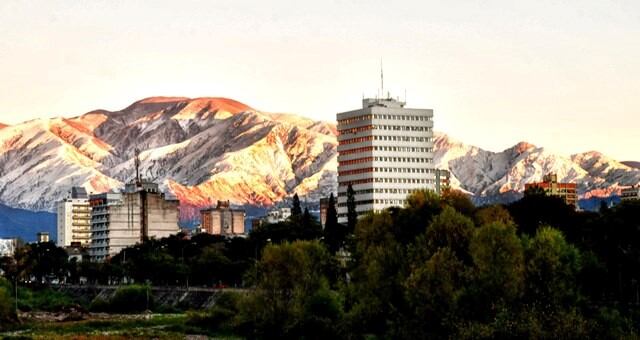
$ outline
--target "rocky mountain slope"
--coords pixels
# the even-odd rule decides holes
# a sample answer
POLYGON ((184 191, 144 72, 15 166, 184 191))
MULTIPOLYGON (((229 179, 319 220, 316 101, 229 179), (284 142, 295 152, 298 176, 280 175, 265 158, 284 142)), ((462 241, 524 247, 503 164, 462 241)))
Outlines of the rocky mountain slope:
POLYGON ((178 98, 154 97, 139 101, 122 110, 114 112, 98 110, 71 119, 59 118, 33 120, 0 130, 0 201, 10 206, 39 210, 52 210, 55 201, 63 197, 71 185, 82 185, 90 192, 100 192, 119 188, 133 177, 133 160, 136 148, 141 149, 142 175, 157 181, 188 205, 204 206, 214 199, 228 199, 237 204, 271 204, 294 192, 304 195, 320 195, 331 189, 335 181, 336 157, 335 128, 329 124, 291 115, 265 113, 233 100, 222 98, 178 98))
MULTIPOLYGON (((71 185, 82 185, 90 192, 101 192, 120 188, 134 175, 133 160, 136 149, 141 149, 142 176, 155 180, 181 200, 185 206, 204 206, 217 199, 227 199, 236 204, 269 205, 291 195, 295 192, 312 200, 336 190, 336 124, 316 121, 295 115, 262 112, 242 103, 227 98, 209 98, 153 97, 139 101, 120 111, 96 110, 74 118, 57 118, 33 120, 0 129, 0 202, 13 207, 52 211, 56 201, 63 197, 71 185)), ((454 140, 443 133, 436 136, 435 161, 437 167, 451 170, 453 186, 474 195, 477 202, 484 203, 518 198, 526 183, 540 180, 547 172, 556 172, 561 180, 579 183, 581 197, 604 196, 617 193, 620 187, 640 182, 640 170, 607 157, 597 152, 590 152, 564 156, 524 142, 500 152, 492 152, 454 140)))
POLYGON ((559 155, 548 150, 525 142, 521 142, 501 152, 492 152, 457 141, 443 134, 436 135, 435 158, 436 167, 450 170, 452 174, 452 185, 473 194, 479 202, 506 201, 519 197, 526 183, 540 181, 546 173, 555 172, 561 181, 578 183, 578 192, 582 198, 601 197, 619 193, 621 187, 632 185, 640 182, 640 170, 624 164, 595 151, 568 155, 559 155))
POLYGON ((640 169, 640 162, 634 161, 622 161, 623 164, 633 168, 640 169))

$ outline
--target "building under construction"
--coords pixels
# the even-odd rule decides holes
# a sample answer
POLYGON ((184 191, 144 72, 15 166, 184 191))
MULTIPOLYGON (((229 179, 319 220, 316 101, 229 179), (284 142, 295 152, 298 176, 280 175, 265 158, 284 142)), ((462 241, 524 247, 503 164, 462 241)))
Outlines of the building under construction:
POLYGON ((138 171, 139 161, 136 156, 136 178, 125 186, 124 193, 105 193, 90 195, 89 202, 91 209, 91 242, 89 253, 92 261, 99 262, 117 254, 123 249, 151 238, 163 238, 179 232, 178 220, 179 216, 179 200, 165 197, 165 194, 160 192, 158 184, 141 178, 138 171))

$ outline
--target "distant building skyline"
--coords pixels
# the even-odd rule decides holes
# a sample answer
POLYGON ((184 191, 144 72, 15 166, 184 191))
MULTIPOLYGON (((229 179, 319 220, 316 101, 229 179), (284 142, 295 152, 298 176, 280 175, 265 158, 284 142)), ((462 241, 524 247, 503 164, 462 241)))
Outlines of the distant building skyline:
POLYGON ((279 0, 259 2, 245 0, 205 2, 189 0, 179 2, 165 0, 124 2, 104 1, 79 2, 7 0, 0 2, 0 75, 0 122, 12 124, 39 117, 74 116, 96 109, 120 110, 134 101, 150 96, 229 97, 268 112, 288 112, 331 122, 334 114, 355 106, 355 97, 375 95, 378 87, 380 57, 385 61, 385 88, 404 99, 404 90, 413 107, 431 107, 439 113, 438 130, 488 150, 501 151, 522 140, 567 154, 596 150, 620 160, 637 160, 637 149, 628 140, 640 122, 637 110, 640 105, 640 47, 638 43, 640 1, 523 2, 501 1, 465 2, 417 1, 320 2, 307 3, 279 0))

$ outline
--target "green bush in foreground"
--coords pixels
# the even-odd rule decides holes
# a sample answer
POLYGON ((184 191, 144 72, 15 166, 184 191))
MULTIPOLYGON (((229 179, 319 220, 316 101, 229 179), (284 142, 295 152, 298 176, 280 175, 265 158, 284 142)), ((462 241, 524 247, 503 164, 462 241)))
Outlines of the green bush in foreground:
POLYGON ((25 288, 19 288, 19 309, 22 311, 47 311, 54 312, 63 310, 72 307, 78 307, 79 303, 70 296, 62 292, 47 288, 40 290, 33 290, 25 288))
POLYGON ((211 308, 205 311, 189 311, 187 314, 187 324, 205 329, 216 331, 232 331, 235 327, 235 317, 238 313, 238 306, 241 296, 234 293, 224 293, 216 300, 216 304, 211 308))
POLYGON ((13 296, 11 295, 12 289, 11 285, 4 279, 0 277, 0 329, 2 329, 4 325, 8 325, 17 321, 17 317, 15 313, 15 308, 13 296))
POLYGON ((154 302, 152 292, 149 286, 143 285, 132 285, 118 288, 111 299, 107 300, 98 297, 91 303, 90 310, 96 312, 130 313, 137 313, 152 309, 154 305, 154 302))

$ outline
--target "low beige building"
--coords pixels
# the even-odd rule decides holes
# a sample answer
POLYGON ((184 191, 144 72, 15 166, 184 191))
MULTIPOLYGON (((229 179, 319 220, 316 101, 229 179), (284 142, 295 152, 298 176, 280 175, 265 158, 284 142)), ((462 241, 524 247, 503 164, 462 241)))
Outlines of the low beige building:
POLYGON ((224 235, 228 236, 235 235, 245 235, 245 230, 244 226, 245 220, 245 211, 242 209, 231 209, 229 201, 218 201, 217 206, 213 208, 202 209, 200 212, 201 214, 201 230, 204 232, 215 235, 224 235))

